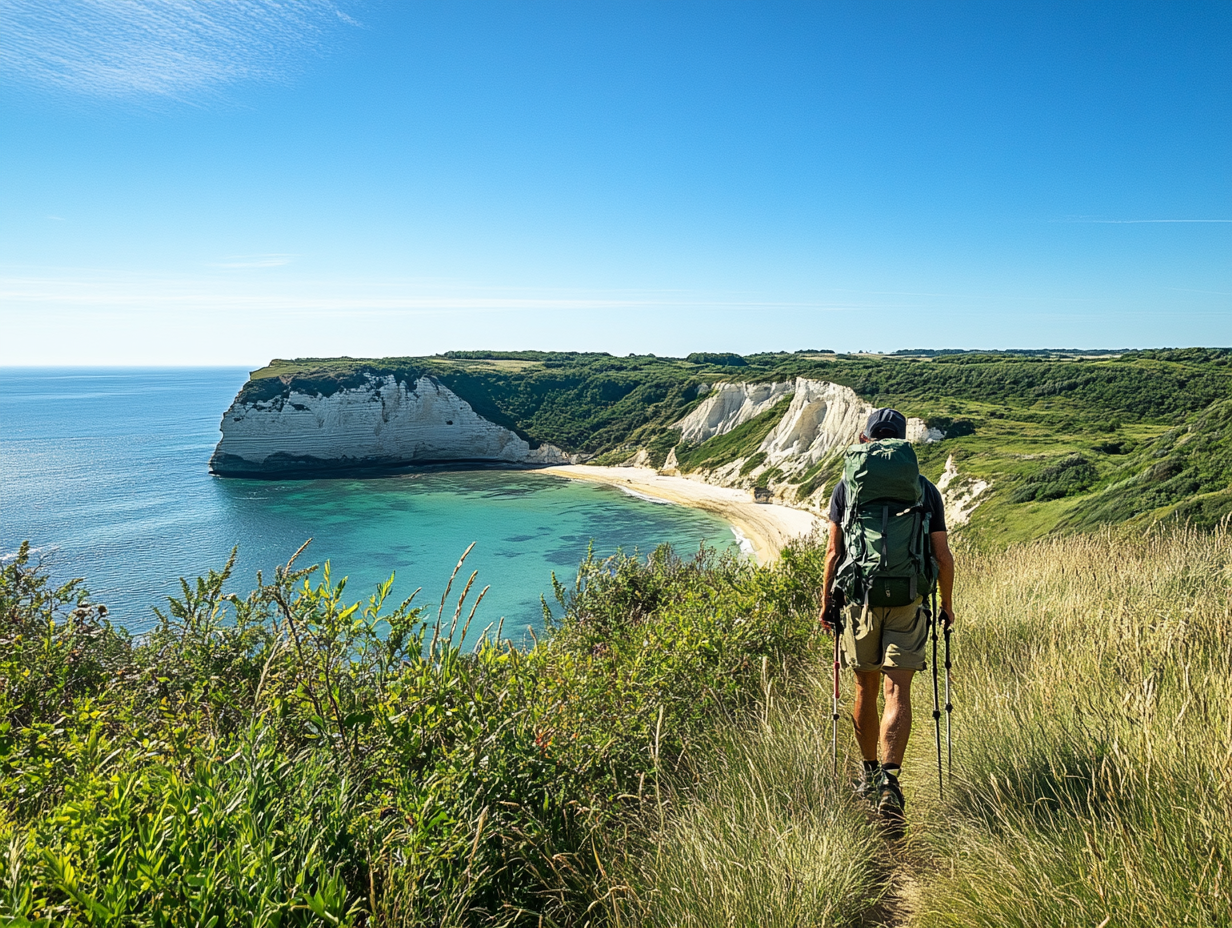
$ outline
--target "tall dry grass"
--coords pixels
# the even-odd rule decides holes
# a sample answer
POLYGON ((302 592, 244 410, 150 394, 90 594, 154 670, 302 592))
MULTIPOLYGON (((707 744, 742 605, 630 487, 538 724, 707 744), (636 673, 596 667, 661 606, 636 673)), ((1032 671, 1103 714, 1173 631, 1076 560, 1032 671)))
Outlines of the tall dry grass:
MULTIPOLYGON (((910 827, 905 841, 887 843, 851 798, 846 772, 835 778, 831 764, 828 689, 818 686, 799 703, 774 707, 759 727, 716 737, 695 785, 662 801, 662 822, 630 879, 641 907, 623 920, 647 926, 808 926, 903 923, 923 928, 989 926, 1230 926, 1232 916, 1232 535, 1171 525, 1136 535, 1113 533, 1047 539, 1001 551, 962 556, 957 605, 954 769, 943 803, 938 797, 929 679, 917 679, 915 729, 904 772, 910 827), (884 897, 907 885, 904 898, 884 897)), ((855 753, 847 723, 843 750, 855 753)))
POLYGON ((883 890, 877 860, 880 845, 869 818, 851 801, 849 784, 833 775, 830 718, 815 711, 823 694, 810 685, 805 699, 770 701, 757 724, 748 728, 728 726, 698 749, 697 784, 662 797, 663 821, 630 880, 637 894, 626 917, 648 928, 784 928, 851 925, 879 900, 883 890))
MULTIPOLYGON (((933 810, 929 838, 938 867, 924 882, 917 922, 923 926, 1232 926, 1232 539, 1225 527, 1210 533, 1174 525, 1135 535, 1107 533, 1051 539, 965 559, 959 600, 964 624, 956 637, 958 729, 953 787, 945 804, 933 810)), ((932 750, 931 732, 917 732, 913 755, 922 759, 932 750)))

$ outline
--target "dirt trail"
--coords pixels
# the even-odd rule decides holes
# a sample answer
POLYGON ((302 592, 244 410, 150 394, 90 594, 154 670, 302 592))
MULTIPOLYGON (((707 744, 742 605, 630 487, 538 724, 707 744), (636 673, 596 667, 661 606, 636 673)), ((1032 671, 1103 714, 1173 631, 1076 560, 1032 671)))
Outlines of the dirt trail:
POLYGON ((945 863, 937 858, 937 848, 930 838, 935 838, 941 826, 940 817, 943 813, 937 791, 937 777, 932 719, 928 717, 926 727, 917 706, 917 715, 906 757, 903 783, 907 806, 907 830, 899 837, 882 830, 880 837, 881 847, 878 856, 878 874, 888 888, 885 897, 867 912, 860 923, 861 928, 912 928, 921 908, 928 875, 945 863))
POLYGON ((880 861, 888 888, 887 894, 879 904, 870 909, 861 922, 861 928, 908 928, 913 924, 923 886, 918 878, 926 863, 918 846, 918 839, 907 838, 886 841, 880 861))

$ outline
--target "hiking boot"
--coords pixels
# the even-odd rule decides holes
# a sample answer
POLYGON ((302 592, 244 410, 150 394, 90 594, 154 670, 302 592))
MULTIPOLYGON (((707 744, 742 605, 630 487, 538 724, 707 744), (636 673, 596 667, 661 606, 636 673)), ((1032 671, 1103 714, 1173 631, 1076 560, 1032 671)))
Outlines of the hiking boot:
POLYGON ((895 776, 880 770, 877 782, 876 810, 880 818, 888 824, 901 826, 905 820, 905 802, 899 781, 895 776))
POLYGON ((875 811, 878 803, 879 795, 879 781, 881 774, 879 767, 872 770, 862 769, 854 784, 854 790, 857 800, 866 801, 875 811))

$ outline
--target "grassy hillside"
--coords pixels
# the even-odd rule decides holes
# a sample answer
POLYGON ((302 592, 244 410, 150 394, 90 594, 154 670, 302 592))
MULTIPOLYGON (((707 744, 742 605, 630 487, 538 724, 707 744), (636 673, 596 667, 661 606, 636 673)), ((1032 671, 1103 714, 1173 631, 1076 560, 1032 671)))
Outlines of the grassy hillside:
MULTIPOLYGON (((805 376, 847 385, 873 404, 894 406, 946 431, 948 439, 921 452, 925 472, 935 480, 952 454, 963 472, 993 485, 969 531, 1003 543, 1107 522, 1180 513, 1210 524, 1232 510, 1232 468, 1225 453, 1232 380, 1232 349, 1183 349, 1100 354, 1026 352, 874 355, 851 356, 808 352, 740 356, 698 353, 685 359, 560 352, 456 352, 425 358, 279 360, 253 374, 240 397, 265 400, 293 389, 327 393, 361 382, 366 372, 412 378, 427 374, 438 378, 485 416, 529 439, 595 455, 600 463, 618 463, 644 447, 658 466, 680 439, 673 425, 699 403, 699 386, 722 381, 770 381, 805 376)), ((737 433, 675 450, 683 470, 716 467, 749 455, 776 420, 769 412, 737 433)), ((805 497, 833 476, 823 464, 799 478, 805 497)))
POLYGON ((1225 646, 1232 632, 1232 537, 1179 524, 1149 532, 1066 536, 983 554, 959 549, 954 778, 938 800, 927 685, 917 686, 915 729, 903 775, 910 826, 905 842, 889 841, 854 801, 846 783, 855 743, 845 722, 838 777, 829 758, 828 642, 814 624, 821 552, 795 547, 774 570, 705 554, 684 561, 668 553, 584 563, 537 645, 522 653, 489 641, 470 654, 456 645, 468 615, 470 582, 430 610, 385 603, 387 589, 355 604, 328 572, 285 570, 243 600, 220 595, 223 572, 186 585, 157 631, 138 643, 117 632, 76 583, 55 591, 25 555, 0 569, 0 911, 4 924, 51 926, 259 925, 438 926, 842 926, 916 924, 925 928, 1232 925, 1232 756, 1227 749, 1232 687, 1225 646))
POLYGON ((1093 534, 1046 540, 998 554, 966 556, 958 602, 966 618, 957 641, 960 725, 952 786, 943 804, 933 801, 927 728, 920 731, 913 760, 916 802, 928 808, 928 834, 920 837, 934 864, 922 869, 918 924, 925 928, 971 926, 1112 925, 1232 926, 1232 758, 1226 738, 1232 724, 1232 675, 1226 659, 1232 629, 1232 538, 1225 529, 1206 533, 1180 523, 1148 533, 1093 534))
MULTIPOLYGON (((1232 755, 1226 743, 1232 720, 1232 678, 1225 646, 1232 631, 1232 538, 1227 531, 1201 532, 1180 524, 1151 533, 1081 535, 1038 541, 988 555, 961 551, 954 654, 954 761, 944 800, 940 799, 928 681, 916 681, 914 729, 902 775, 910 824, 905 840, 890 839, 845 815, 856 803, 829 774, 829 681, 769 708, 755 725, 716 734, 704 776, 679 788, 661 820, 622 876, 631 891, 622 924, 687 926, 912 925, 922 928, 1065 928, 1076 926, 1232 926, 1232 755)), ((844 771, 854 769, 855 743, 844 721, 844 771)), ((850 710, 850 682, 845 682, 845 721, 850 710)))

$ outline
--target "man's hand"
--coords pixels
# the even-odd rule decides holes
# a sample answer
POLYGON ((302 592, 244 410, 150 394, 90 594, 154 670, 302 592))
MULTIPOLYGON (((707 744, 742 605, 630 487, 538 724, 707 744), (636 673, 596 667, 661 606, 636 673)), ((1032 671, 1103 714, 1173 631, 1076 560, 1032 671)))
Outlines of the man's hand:
POLYGON ((842 634, 844 626, 842 612, 846 601, 841 591, 828 590, 823 596, 823 600, 818 618, 821 625, 832 634, 842 634))
POLYGON ((948 631, 952 628, 955 622, 955 618, 952 604, 943 603, 940 608, 940 619, 942 628, 948 631))
POLYGON ((834 618, 839 607, 834 588, 835 573, 842 553, 842 538, 841 529, 837 523, 830 522, 822 588, 822 602, 818 618, 821 625, 832 634, 834 630, 834 618))

